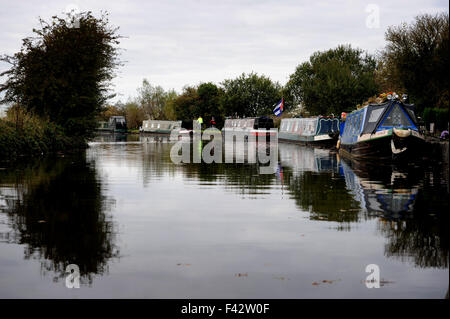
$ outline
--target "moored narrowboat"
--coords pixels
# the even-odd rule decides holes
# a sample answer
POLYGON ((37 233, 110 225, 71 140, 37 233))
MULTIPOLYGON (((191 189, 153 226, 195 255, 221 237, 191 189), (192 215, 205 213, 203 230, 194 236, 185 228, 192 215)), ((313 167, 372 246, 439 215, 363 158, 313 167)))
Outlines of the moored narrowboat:
POLYGON ((349 156, 356 159, 361 158, 384 159, 398 159, 410 156, 410 158, 420 154, 424 144, 424 136, 419 131, 413 105, 403 103, 402 101, 398 100, 398 96, 394 95, 387 102, 379 104, 370 104, 347 115, 337 146, 341 154, 345 156, 349 156))
POLYGON ((181 127, 182 121, 175 121, 155 120, 145 120, 147 121, 143 121, 143 124, 140 130, 142 132, 146 133, 165 134, 169 134, 174 130, 181 130, 181 127))
POLYGON ((258 117, 235 119, 226 119, 222 131, 224 133, 230 132, 237 133, 241 133, 258 136, 259 135, 266 136, 273 135, 276 133, 270 130, 274 128, 273 119, 263 116, 262 117, 258 117))
POLYGON ((108 132, 112 130, 111 129, 109 125, 109 122, 105 121, 100 121, 97 123, 98 125, 96 129, 98 131, 108 132))
POLYGON ((126 133, 127 131, 127 125, 126 118, 123 116, 112 116, 109 118, 108 125, 108 126, 111 132, 120 133, 126 133))
POLYGON ((308 145, 308 144, 312 145, 333 146, 337 141, 339 129, 339 120, 333 117, 331 118, 323 117, 304 118, 290 118, 282 119, 281 121, 279 133, 279 140, 281 141, 298 143, 308 145))

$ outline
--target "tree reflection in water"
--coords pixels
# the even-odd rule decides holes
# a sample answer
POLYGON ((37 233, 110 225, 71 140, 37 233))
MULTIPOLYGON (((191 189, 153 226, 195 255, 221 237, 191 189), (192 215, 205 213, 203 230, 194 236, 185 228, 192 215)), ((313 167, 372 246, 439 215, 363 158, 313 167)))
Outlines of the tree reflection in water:
POLYGON ((84 153, 74 157, 53 159, 37 162, 33 166, 23 165, 15 170, 0 171, 0 183, 4 192, 9 188, 11 196, 7 196, 6 207, 0 207, 0 212, 7 213, 10 230, 2 235, 3 241, 21 244, 25 246, 25 259, 34 258, 40 260, 43 274, 54 273, 54 282, 66 277, 65 267, 70 264, 76 264, 80 267, 81 283, 92 283, 93 275, 102 275, 108 271, 108 261, 112 258, 119 256, 119 251, 115 243, 116 235, 112 218, 108 212, 115 201, 106 199, 102 194, 102 186, 93 164, 86 162, 86 155, 84 153))
POLYGON ((289 194, 295 201, 299 208, 310 212, 310 219, 336 222, 340 223, 337 227, 338 230, 350 230, 350 223, 359 221, 360 203, 354 197, 351 191, 346 186, 345 179, 339 174, 338 163, 335 154, 331 153, 327 150, 290 144, 280 144, 280 160, 283 167, 283 182, 286 186, 289 194))

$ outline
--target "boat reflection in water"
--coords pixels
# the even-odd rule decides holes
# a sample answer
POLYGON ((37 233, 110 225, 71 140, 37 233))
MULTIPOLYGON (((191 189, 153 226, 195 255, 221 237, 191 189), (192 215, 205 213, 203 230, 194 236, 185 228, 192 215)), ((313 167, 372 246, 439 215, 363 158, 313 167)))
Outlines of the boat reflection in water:
POLYGON ((448 222, 448 200, 442 200, 442 196, 448 196, 446 174, 439 168, 426 168, 412 165, 404 167, 391 165, 371 164, 364 165, 355 161, 341 160, 338 155, 320 149, 280 144, 280 158, 283 169, 283 183, 300 208, 309 211, 311 220, 338 221, 337 230, 348 230, 356 222, 376 220, 378 232, 386 238, 385 252, 386 256, 414 263, 415 266, 424 267, 448 268, 448 234, 446 229, 448 222))
POLYGON ((382 166, 381 169, 373 166, 362 167, 358 162, 350 163, 352 162, 341 161, 339 167, 341 175, 345 177, 347 188, 352 191, 355 199, 361 203, 365 213, 369 216, 379 216, 389 220, 393 220, 404 217, 408 214, 412 213, 415 200, 419 190, 419 182, 417 178, 411 179, 412 175, 407 172, 399 170, 389 166, 382 166))
POLYGON ((345 177, 347 187, 352 190, 355 199, 359 201, 364 209, 365 218, 378 218, 378 231, 388 239, 385 249, 386 257, 394 257, 404 261, 410 261, 420 267, 448 268, 448 236, 446 228, 448 224, 448 200, 442 200, 441 196, 449 196, 446 187, 448 183, 446 173, 438 168, 423 169, 413 165, 405 166, 383 165, 373 163, 366 165, 356 161, 340 161, 340 171, 345 177))
POLYGON ((55 282, 64 281, 68 264, 77 264, 80 271, 80 283, 91 284, 94 276, 107 273, 109 260, 120 255, 115 243, 116 233, 112 218, 108 213, 114 201, 104 197, 102 185, 93 164, 86 161, 86 154, 82 153, 73 157, 58 158, 57 161, 49 159, 19 166, 19 170, 10 170, 0 171, 0 215, 7 220, 3 223, 9 227, 0 228, 0 240, 4 243, 24 245, 25 259, 38 260, 41 265, 41 273, 45 276, 52 276, 55 282), (17 171, 21 172, 19 177, 17 171))

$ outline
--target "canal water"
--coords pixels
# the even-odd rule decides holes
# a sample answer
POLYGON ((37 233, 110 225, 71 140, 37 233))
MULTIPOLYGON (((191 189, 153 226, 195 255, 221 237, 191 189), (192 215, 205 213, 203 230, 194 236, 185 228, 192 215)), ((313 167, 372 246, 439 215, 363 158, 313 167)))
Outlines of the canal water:
POLYGON ((174 164, 169 156, 172 143, 160 138, 132 136, 102 136, 93 141, 84 153, 0 165, 0 298, 445 298, 449 287, 448 226, 449 196, 448 173, 440 164, 411 164, 400 167, 381 163, 362 164, 342 159, 334 152, 289 144, 278 144, 279 160, 272 174, 259 174, 258 163, 174 164), (66 288, 66 266, 76 264, 80 273, 80 289, 66 288), (380 288, 369 288, 368 276, 379 276, 380 288), (376 268, 372 275, 365 269, 369 265, 376 268))

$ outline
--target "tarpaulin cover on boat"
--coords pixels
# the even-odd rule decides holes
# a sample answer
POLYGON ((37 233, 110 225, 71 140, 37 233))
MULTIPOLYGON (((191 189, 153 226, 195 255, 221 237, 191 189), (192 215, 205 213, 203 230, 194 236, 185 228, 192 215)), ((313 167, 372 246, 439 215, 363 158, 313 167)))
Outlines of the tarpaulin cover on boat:
POLYGON ((334 118, 330 119, 331 118, 321 118, 319 122, 319 127, 317 131, 317 135, 328 134, 328 133, 337 132, 338 130, 338 128, 339 120, 334 118))

